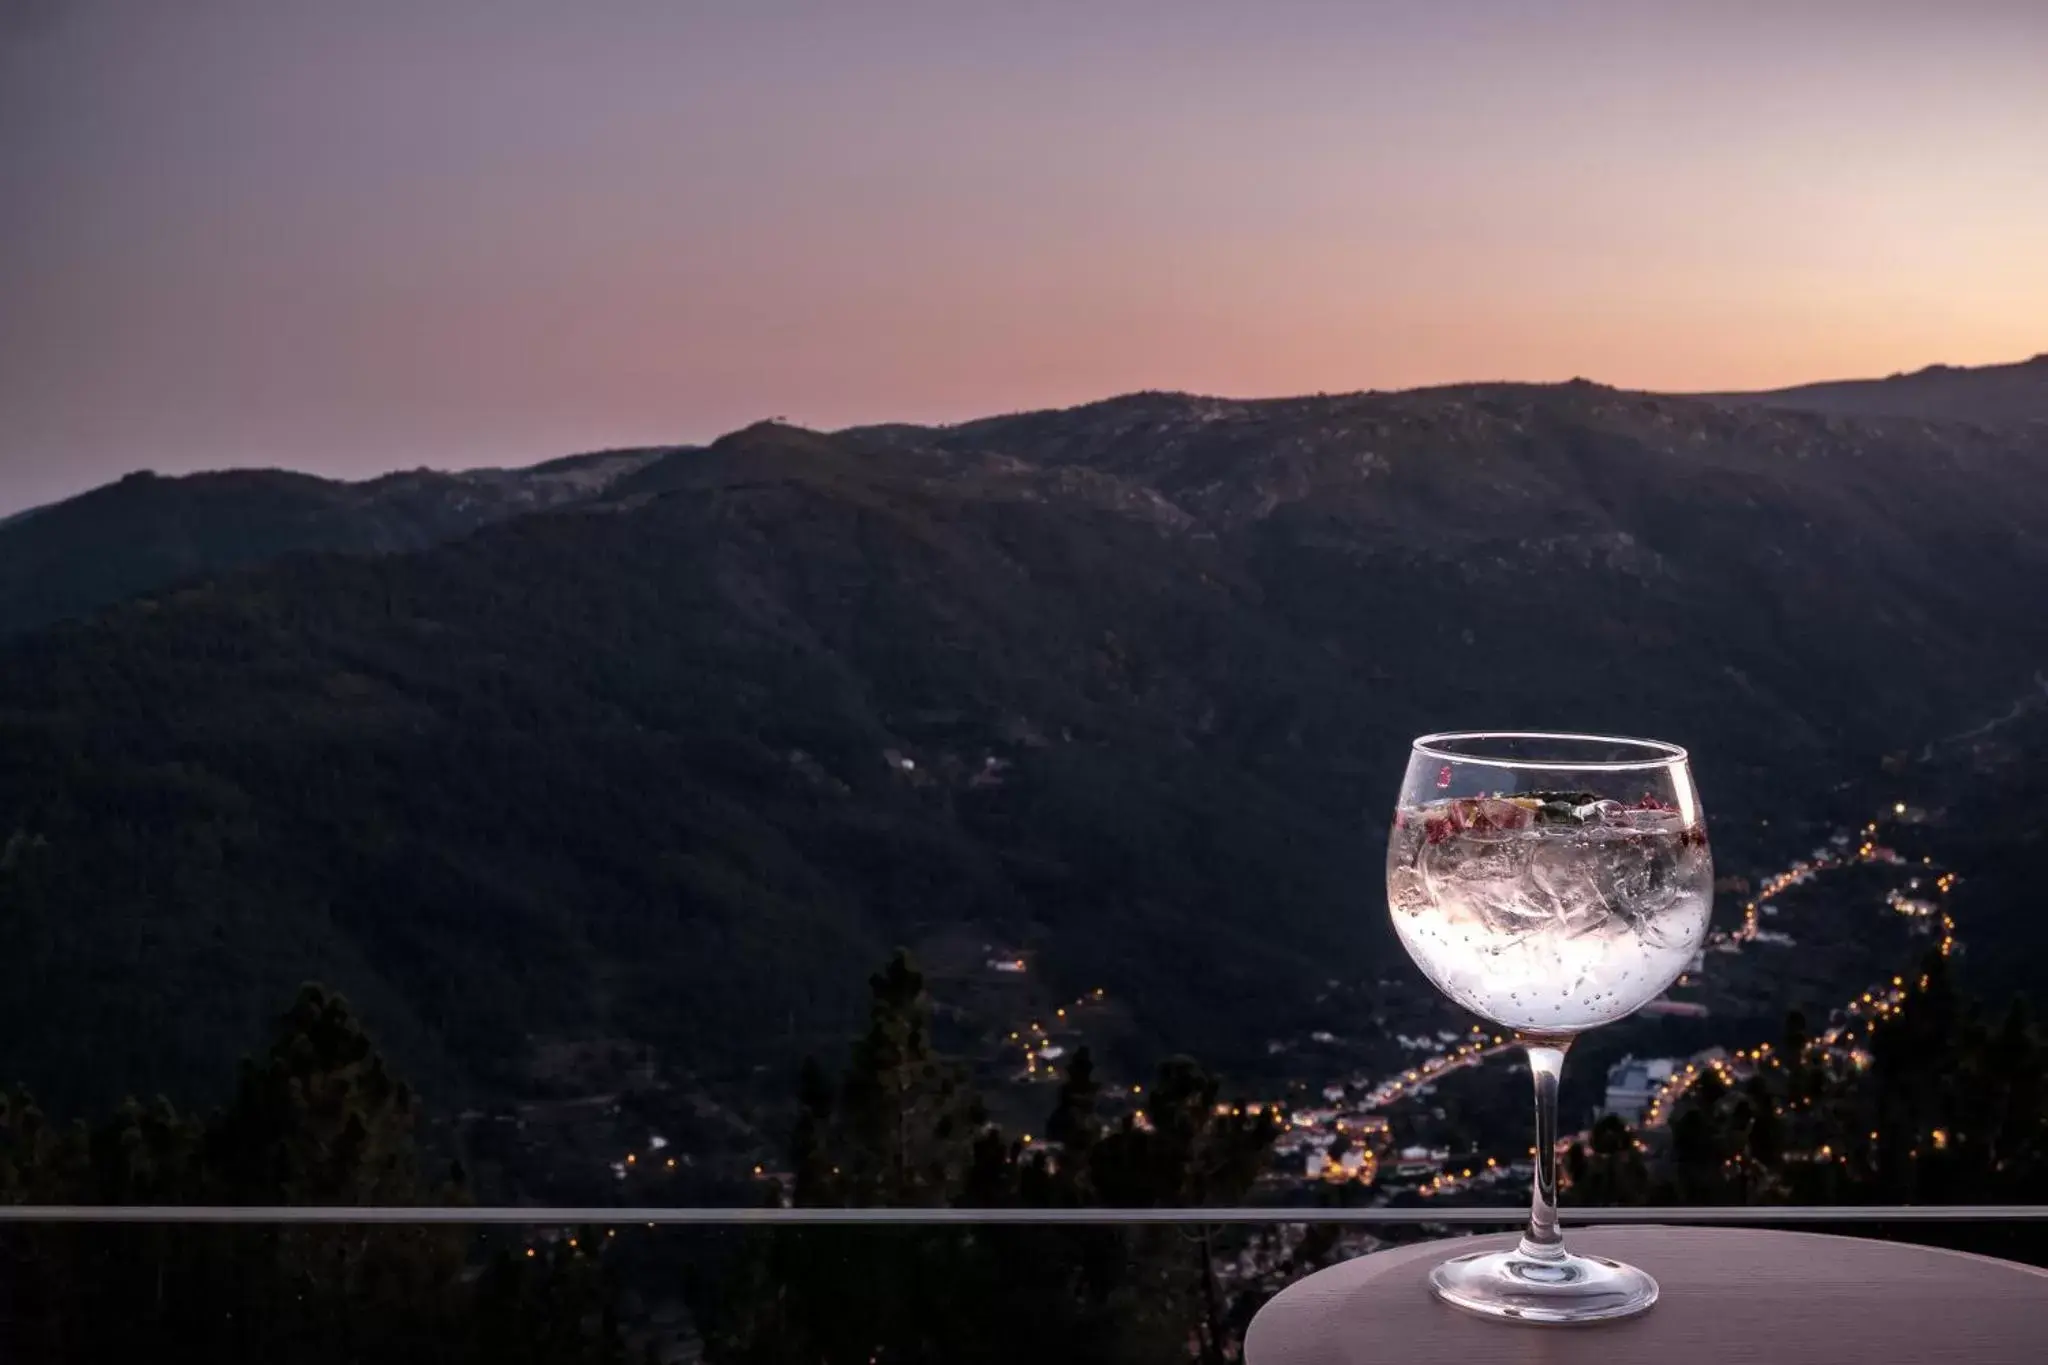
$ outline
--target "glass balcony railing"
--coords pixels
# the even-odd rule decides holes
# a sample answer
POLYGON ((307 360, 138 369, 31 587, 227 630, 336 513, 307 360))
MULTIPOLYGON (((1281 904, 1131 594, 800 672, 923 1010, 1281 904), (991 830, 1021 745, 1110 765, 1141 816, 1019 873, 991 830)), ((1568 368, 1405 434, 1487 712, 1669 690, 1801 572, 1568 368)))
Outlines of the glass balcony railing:
MULTIPOLYGON (((0 1204, 0 1360, 23 1362, 145 1358, 219 1361, 502 1361, 823 1362, 1092 1360, 1213 1364, 1241 1360, 1252 1318, 1288 1285, 1352 1258, 1423 1242, 1515 1231, 1528 1215, 1525 1206, 1109 1208, 259 1207, 0 1204)), ((2048 1266, 2048 1204, 1567 1208, 1568 1229, 1633 1228, 1654 1268, 1657 1237, 1700 1239, 1762 1229, 1917 1244, 2048 1266)), ((1858 1286, 1871 1302, 1918 1291, 1912 1282, 1858 1286)), ((1665 1286, 1674 1300, 1710 1292, 1679 1277, 1665 1286)), ((1780 1290, 1798 1290, 1798 1258, 1780 1290)))
MULTIPOLYGON (((1139 1208, 837 1208, 617 1206, 538 1207, 58 1205, 0 1205, 0 1225, 91 1223, 149 1225, 348 1225, 561 1226, 599 1222, 629 1225, 710 1227, 959 1226, 1128 1226, 1204 1224, 1222 1226, 1506 1227, 1527 1221, 1528 1206, 1305 1208, 1276 1206, 1139 1208)), ((1559 1214, 1564 1225, 1672 1224, 1764 1227, 1821 1224, 1983 1224, 2048 1222, 2048 1204, 1960 1205, 1822 1205, 1642 1206, 1565 1209, 1559 1214)))

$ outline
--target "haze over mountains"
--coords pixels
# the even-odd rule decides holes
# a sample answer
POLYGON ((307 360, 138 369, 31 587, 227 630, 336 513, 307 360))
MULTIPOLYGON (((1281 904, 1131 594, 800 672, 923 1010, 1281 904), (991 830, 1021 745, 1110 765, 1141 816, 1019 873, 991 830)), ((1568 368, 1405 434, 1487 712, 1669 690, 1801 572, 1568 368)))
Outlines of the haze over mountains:
POLYGON ((1040 971, 1130 1000, 1144 1043, 1254 1067, 1264 1039, 1311 1022, 1313 988, 1328 978, 1369 981, 1396 961, 1379 892, 1384 816, 1409 736, 1434 727, 1571 726, 1662 735, 1692 745, 1728 870, 1898 757, 1994 716, 2031 691, 2048 644, 2048 365, 1877 381, 1889 404, 2031 376, 2041 400, 1995 421, 1799 410, 1788 392, 1704 400, 1619 392, 1579 381, 1244 402, 1155 393, 939 428, 890 426, 827 434, 763 423, 701 448, 632 453, 491 476, 412 476, 341 486, 274 473, 127 481, 0 526, 0 581, 16 637, 0 648, 0 883, 11 941, 0 961, 0 1072, 73 1100, 204 1082, 308 976, 350 993, 414 1071, 459 1091, 519 1091, 548 1040, 605 1037, 654 1043, 669 1063, 717 1072, 782 1061, 843 1034, 866 971, 889 946, 964 936, 1038 948, 1040 971), (94 615, 26 629, 114 598, 94 615))

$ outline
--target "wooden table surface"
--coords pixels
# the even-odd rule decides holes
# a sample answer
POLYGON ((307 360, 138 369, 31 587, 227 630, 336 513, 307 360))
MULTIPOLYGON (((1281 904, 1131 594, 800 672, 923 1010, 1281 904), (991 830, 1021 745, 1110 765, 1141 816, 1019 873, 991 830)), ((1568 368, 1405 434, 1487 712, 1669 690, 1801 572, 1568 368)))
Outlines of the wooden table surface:
POLYGON ((1426 1280, 1429 1269, 1452 1254, 1514 1245, 1520 1234, 1455 1239, 1394 1248, 1339 1264, 1295 1283, 1264 1306, 1251 1325, 1245 1344, 1246 1365, 1482 1365, 1487 1362, 1575 1365, 1611 1360, 1676 1365, 1784 1362, 1788 1365, 2048 1365, 2048 1271, 1968 1254, 1881 1241, 1793 1232, 1701 1227, 1611 1227, 1567 1231, 1568 1247, 1633 1263, 1660 1281, 1660 1300, 1646 1315, 1611 1323, 1558 1328, 1477 1318, 1433 1299, 1426 1280))

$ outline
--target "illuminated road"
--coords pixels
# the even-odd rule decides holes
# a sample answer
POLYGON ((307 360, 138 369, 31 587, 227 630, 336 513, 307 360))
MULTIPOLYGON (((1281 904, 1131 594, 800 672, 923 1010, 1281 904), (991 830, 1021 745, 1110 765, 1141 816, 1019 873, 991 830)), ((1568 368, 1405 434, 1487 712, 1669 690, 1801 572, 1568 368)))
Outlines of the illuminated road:
MULTIPOLYGON (((1841 868, 1872 863, 1899 864, 1902 859, 1876 843, 1878 823, 1865 825, 1853 853, 1799 861, 1764 880, 1754 899, 1745 903, 1743 923, 1734 930, 1710 934, 1708 947, 1757 941, 1763 909, 1786 891, 1841 868)), ((1837 1012, 1844 1018, 1813 1037, 1812 1043, 1836 1060, 1852 1066, 1866 1065, 1869 1055, 1854 1045, 1859 1035, 1866 1041, 1877 1022, 1895 1016, 1926 979, 1909 982, 1903 975, 1895 975, 1853 996, 1837 1012)), ((1677 1100, 1708 1070, 1730 1087, 1762 1067, 1775 1068, 1783 1065, 1772 1043, 1734 1051, 1724 1058, 1684 1064, 1654 1093, 1645 1111, 1642 1129, 1646 1132, 1666 1125, 1677 1100)), ((1375 1108, 1416 1085, 1418 1074, 1426 1080, 1518 1048, 1501 1035, 1473 1030, 1478 1047, 1461 1046, 1383 1084, 1374 1094, 1375 1108)), ((1939 952, 1949 957, 1957 942, 1955 920, 1942 904, 1954 882, 1954 873, 1936 872, 1931 885, 1938 900, 1908 898, 1895 891, 1886 904, 1893 912, 1939 917, 1939 952)), ((1517 1167, 1495 1157, 1482 1162, 1445 1169, 1418 1189, 1424 1197, 1481 1187, 1509 1176, 1517 1167)), ((1581 1132, 1560 1139, 1560 1152, 1589 1137, 1581 1132)))
MULTIPOLYGON (((1330 1083, 1351 1096, 1364 1089, 1363 1098, 1344 1100, 1336 1106, 1351 1119, 1377 1114, 1448 1075, 1521 1050, 1510 1034, 1476 1025, 1459 1041, 1367 1087, 1357 1076, 1330 1083)), ((1707 948, 1741 948, 1758 941, 1766 908, 1787 892, 1843 868, 1874 863, 1901 864, 1899 856, 1876 843, 1879 824, 1873 820, 1858 833, 1854 851, 1799 860, 1764 879, 1752 899, 1745 902, 1741 925, 1709 934, 1707 948)), ((1853 1066, 1868 1059, 1854 1044, 1876 1022, 1897 1013, 1918 983, 1896 975, 1853 996, 1839 1012, 1843 1019, 1816 1035, 1812 1043, 1853 1066)), ((1678 1097, 1709 1069, 1731 1086, 1761 1067, 1782 1065, 1769 1043, 1735 1051, 1724 1058, 1683 1064, 1649 1100, 1642 1127, 1646 1131, 1664 1126, 1678 1097)), ((1098 988, 1056 1010, 1052 1030, 1042 1017, 1019 1025, 1007 1039, 1023 1053, 1020 1080, 1049 1080, 1057 1073, 1046 1047, 1062 1051, 1053 1041, 1053 1030, 1072 1030, 1083 1007, 1105 1003, 1098 988)), ((1419 1188, 1425 1196, 1478 1187, 1526 1170, 1525 1156, 1458 1162, 1433 1176, 1419 1188)), ((1948 956, 1956 944, 1955 923, 1939 899, 1908 899, 1895 890, 1888 908, 1901 913, 1939 917, 1941 953, 1948 956)), ((1258 1112, 1264 1107, 1284 1116, 1290 1129, 1314 1129, 1294 1104, 1273 1103, 1227 1106, 1228 1110, 1258 1112)), ((1945 898, 1954 879, 1951 873, 1936 872, 1931 885, 1935 898, 1945 898)), ((1576 1133, 1561 1140, 1561 1148, 1586 1137, 1576 1133)), ((1370 1182, 1375 1174, 1369 1165, 1360 1177, 1370 1182)), ((1141 1103, 1142 1087, 1133 1086, 1130 1093, 1141 1103)))

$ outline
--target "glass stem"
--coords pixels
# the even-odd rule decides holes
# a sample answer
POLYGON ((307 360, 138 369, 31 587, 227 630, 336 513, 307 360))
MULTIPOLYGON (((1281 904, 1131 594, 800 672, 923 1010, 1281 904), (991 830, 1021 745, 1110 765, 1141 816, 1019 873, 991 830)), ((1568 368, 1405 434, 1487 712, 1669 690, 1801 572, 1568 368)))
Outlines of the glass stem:
POLYGON ((1571 1038, 1567 1036, 1524 1043, 1534 1086, 1536 1137, 1532 1206, 1528 1229, 1520 1245, 1520 1254, 1535 1259, 1559 1261, 1565 1254, 1558 1226, 1556 1164, 1558 1089, 1562 1066, 1571 1038))

